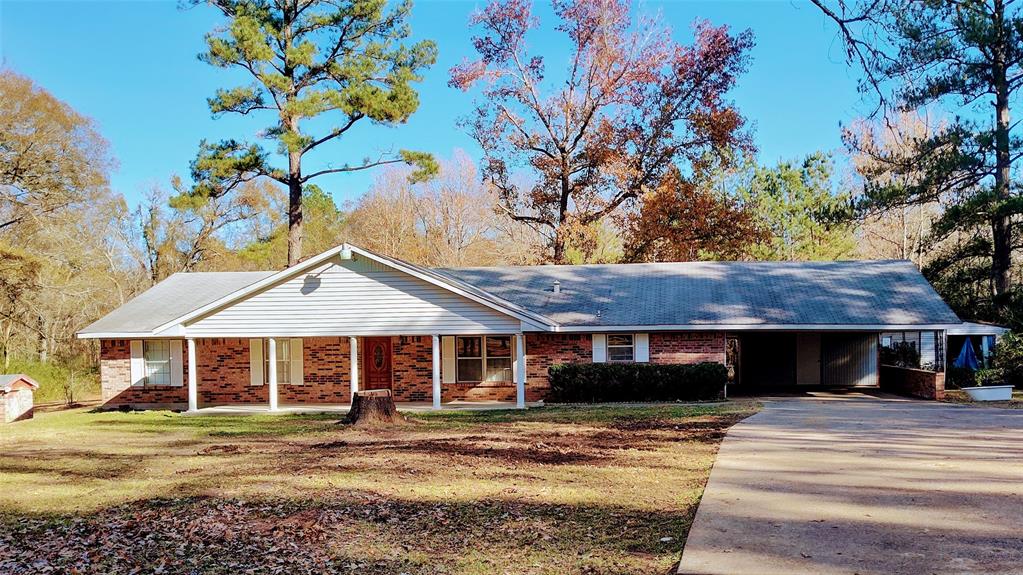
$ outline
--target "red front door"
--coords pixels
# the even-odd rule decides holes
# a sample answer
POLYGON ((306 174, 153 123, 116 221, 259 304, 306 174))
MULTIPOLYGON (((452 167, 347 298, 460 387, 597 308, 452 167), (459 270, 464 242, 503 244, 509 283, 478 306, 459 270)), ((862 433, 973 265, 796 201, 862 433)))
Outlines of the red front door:
POLYGON ((392 370, 391 339, 388 337, 364 338, 363 361, 364 389, 392 389, 392 370))

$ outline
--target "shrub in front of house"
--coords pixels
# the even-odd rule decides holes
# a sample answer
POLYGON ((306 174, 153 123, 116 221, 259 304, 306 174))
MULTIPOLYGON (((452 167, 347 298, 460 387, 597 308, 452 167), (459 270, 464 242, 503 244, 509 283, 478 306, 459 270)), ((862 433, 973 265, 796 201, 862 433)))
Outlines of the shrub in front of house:
POLYGON ((603 363, 560 364, 549 367, 550 401, 568 403, 678 401, 718 400, 724 397, 724 390, 727 379, 727 368, 721 363, 706 362, 695 364, 603 363))
POLYGON ((880 362, 883 365, 912 368, 921 368, 921 362, 920 354, 916 347, 909 342, 898 342, 890 346, 883 346, 879 348, 880 362))
POLYGON ((966 387, 972 387, 976 385, 976 378, 975 373, 972 369, 955 367, 950 365, 946 368, 945 383, 946 389, 960 389, 966 387))
POLYGON ((999 339, 993 350, 992 365, 1001 373, 1003 384, 1012 385, 1019 389, 1023 388, 1023 336, 1016 333, 1010 332, 999 339))

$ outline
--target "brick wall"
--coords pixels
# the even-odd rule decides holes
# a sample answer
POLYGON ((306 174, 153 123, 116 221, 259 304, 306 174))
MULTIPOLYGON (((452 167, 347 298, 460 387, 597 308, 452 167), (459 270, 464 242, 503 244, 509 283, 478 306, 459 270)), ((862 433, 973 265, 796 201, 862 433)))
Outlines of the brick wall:
POLYGON ((945 374, 941 372, 935 372, 926 370, 883 365, 880 368, 879 380, 880 388, 885 391, 896 394, 920 398, 942 400, 945 395, 945 374))
POLYGON ((34 411, 33 404, 33 393, 32 389, 17 387, 8 392, 0 392, 0 424, 31 419, 34 411))
MULTIPOLYGON (((249 340, 237 338, 196 339, 199 406, 244 403, 269 403, 268 387, 264 385, 254 386, 250 383, 249 340)), ((347 403, 350 397, 349 378, 350 362, 348 338, 304 338, 303 343, 304 385, 278 384, 278 399, 279 403, 347 403)), ((130 342, 126 340, 102 340, 100 352, 100 363, 102 398, 107 406, 119 406, 183 408, 187 406, 188 346, 183 344, 183 381, 186 386, 132 387, 130 380, 130 342)))
POLYGON ((676 332, 672 333, 649 333, 650 362, 664 364, 690 364, 704 362, 725 363, 726 342, 724 332, 676 332))
POLYGON ((350 402, 350 349, 348 337, 303 338, 303 385, 279 385, 278 390, 279 403, 311 404, 346 404, 350 402))
POLYGON ((566 363, 588 363, 592 361, 592 338, 590 334, 540 334, 530 333, 526 335, 527 369, 527 382, 526 397, 527 401, 535 401, 546 398, 549 391, 548 370, 551 365, 566 363))
MULTIPOLYGON (((197 362, 199 399, 201 405, 216 405, 236 403, 269 403, 269 388, 264 385, 251 386, 250 371, 250 339, 197 339, 197 362)), ((347 403, 350 399, 350 359, 348 337, 321 337, 317 338, 303 338, 303 384, 278 383, 278 403, 283 404, 328 404, 347 403)))
MULTIPOLYGON (((562 363, 588 363, 592 361, 592 334, 527 334, 527 401, 534 401, 545 398, 549 389, 548 370, 550 366, 562 363)), ((725 363, 725 334, 721 332, 678 332, 674 333, 649 333, 650 363, 669 363, 690 364, 704 361, 725 363)))
MULTIPOLYGON (((268 387, 250 385, 249 339, 226 338, 196 340, 199 402, 200 406, 242 403, 268 404, 268 387)), ((347 337, 303 338, 304 385, 279 384, 278 396, 280 404, 336 404, 349 402, 350 351, 347 337)), ((130 343, 126 340, 102 340, 100 362, 103 399, 108 406, 130 405, 139 407, 162 406, 181 408, 187 406, 187 384, 180 387, 131 387, 130 382, 130 343)), ((526 333, 527 369, 526 401, 544 400, 549 388, 547 370, 552 365, 560 363, 583 363, 592 361, 592 338, 590 334, 546 334, 526 333)), ((392 341, 393 392, 397 401, 432 402, 432 338, 428 336, 393 336, 392 341)), ((694 363, 702 361, 724 361, 725 334, 719 332, 650 334, 650 361, 656 363, 694 363)), ((442 383, 442 401, 463 400, 515 401, 515 382, 442 383)), ((184 381, 187 382, 187 346, 183 344, 184 358, 184 381)))
MULTIPOLYGON (((131 386, 130 367, 130 340, 102 340, 100 346, 100 360, 101 394, 105 405, 114 406, 130 405, 140 407, 167 406, 177 408, 187 407, 187 386, 167 386, 135 387, 131 386)), ((183 381, 187 382, 188 374, 187 346, 183 345, 183 381)))
POLYGON ((394 336, 392 340, 392 387, 393 395, 396 401, 432 401, 432 336, 394 336))
MULTIPOLYGON (((396 401, 432 402, 432 336, 394 336, 392 340, 393 393, 396 401)), ((469 383, 442 383, 442 401, 473 400, 515 401, 516 394, 514 382, 479 382, 469 383)))
MULTIPOLYGON (((197 389, 200 406, 245 403, 266 404, 269 400, 267 386, 252 386, 250 378, 250 352, 248 339, 233 338, 196 339, 197 389)), ((287 386, 279 385, 279 402, 285 403, 284 396, 287 386)), ((185 380, 187 386, 187 376, 185 380)))

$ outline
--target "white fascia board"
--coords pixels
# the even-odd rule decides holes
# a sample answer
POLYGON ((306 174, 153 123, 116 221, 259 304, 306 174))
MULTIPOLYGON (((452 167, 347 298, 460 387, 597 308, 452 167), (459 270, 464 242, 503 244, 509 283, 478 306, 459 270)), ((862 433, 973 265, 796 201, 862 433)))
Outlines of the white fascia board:
POLYGON ((79 332, 75 334, 78 339, 138 339, 153 338, 155 335, 151 332, 79 332))
MULTIPOLYGON (((485 335, 495 336, 500 335, 513 335, 517 332, 510 330, 465 329, 455 330, 439 330, 421 327, 411 328, 398 326, 376 329, 371 328, 363 329, 354 329, 348 328, 337 331, 329 331, 321 329, 306 330, 298 329, 283 330, 279 329, 267 330, 227 330, 212 332, 205 332, 201 335, 191 336, 186 334, 177 339, 192 337, 199 339, 230 338, 253 339, 273 337, 278 338, 352 337, 407 336, 430 336, 435 335, 446 336, 485 335)), ((157 336, 147 336, 151 339, 157 336)))
POLYGON ((634 332, 639 331, 646 332, 669 331, 774 331, 843 332, 918 331, 945 330, 951 325, 947 324, 681 324, 679 325, 642 325, 612 326, 601 325, 593 326, 557 326, 553 331, 560 332, 590 332, 594 333, 613 332, 634 332))
POLYGON ((951 324, 946 326, 946 332, 950 335, 990 335, 1001 336, 1011 330, 1001 326, 971 322, 964 322, 960 324, 951 324))
POLYGON ((164 330, 156 332, 155 331, 153 335, 156 337, 182 337, 186 335, 186 331, 185 327, 181 324, 176 324, 164 330))

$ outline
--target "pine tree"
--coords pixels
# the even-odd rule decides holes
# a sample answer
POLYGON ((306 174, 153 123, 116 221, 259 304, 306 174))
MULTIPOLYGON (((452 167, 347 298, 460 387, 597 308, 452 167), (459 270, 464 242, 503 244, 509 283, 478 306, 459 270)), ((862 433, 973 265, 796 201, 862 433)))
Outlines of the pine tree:
POLYGON ((356 162, 310 170, 303 163, 305 155, 322 145, 342 137, 362 121, 391 125, 405 123, 420 105, 414 84, 422 80, 421 72, 436 61, 436 47, 430 40, 408 44, 410 4, 407 0, 390 7, 385 0, 209 0, 228 20, 227 26, 207 35, 208 50, 199 57, 215 67, 241 69, 253 78, 252 84, 219 90, 207 101, 214 116, 230 113, 244 115, 268 110, 275 118, 261 135, 277 144, 277 154, 287 159, 285 167, 274 166, 271 154, 258 145, 230 139, 214 143, 203 141, 190 169, 195 185, 187 194, 200 199, 227 195, 247 181, 262 177, 270 177, 288 188, 288 265, 294 265, 302 258, 303 190, 313 179, 328 174, 358 171, 386 164, 404 163, 416 166, 415 177, 427 177, 437 169, 431 156, 422 152, 402 151, 356 162), (315 119, 320 127, 328 116, 333 122, 329 129, 316 133, 303 123, 315 119))

